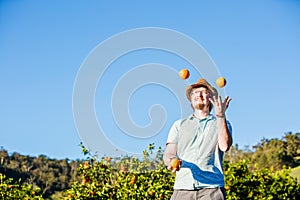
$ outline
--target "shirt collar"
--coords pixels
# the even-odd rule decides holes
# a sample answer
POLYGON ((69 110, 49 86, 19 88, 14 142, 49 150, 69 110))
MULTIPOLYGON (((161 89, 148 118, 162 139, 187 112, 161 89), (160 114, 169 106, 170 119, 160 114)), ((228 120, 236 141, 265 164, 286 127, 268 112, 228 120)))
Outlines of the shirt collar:
MULTIPOLYGON (((211 114, 210 114, 205 118, 204 118, 199 121, 212 120, 210 119, 214 120, 217 118, 211 114)), ((188 118, 191 120, 196 119, 197 119, 192 113, 188 118)))

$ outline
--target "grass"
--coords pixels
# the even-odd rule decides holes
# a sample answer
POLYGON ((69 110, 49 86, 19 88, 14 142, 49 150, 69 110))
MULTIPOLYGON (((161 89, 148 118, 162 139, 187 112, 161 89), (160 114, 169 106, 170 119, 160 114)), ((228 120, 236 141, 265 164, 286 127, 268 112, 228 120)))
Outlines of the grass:
POLYGON ((300 182, 300 166, 296 167, 291 169, 291 176, 296 177, 298 181, 299 184, 300 182))

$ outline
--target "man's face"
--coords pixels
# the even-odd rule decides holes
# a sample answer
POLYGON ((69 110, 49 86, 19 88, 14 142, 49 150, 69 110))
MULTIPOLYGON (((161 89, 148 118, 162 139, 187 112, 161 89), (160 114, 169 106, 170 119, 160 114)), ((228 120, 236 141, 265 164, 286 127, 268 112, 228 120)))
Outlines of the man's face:
POLYGON ((200 110, 209 109, 210 102, 209 101, 210 94, 206 87, 200 87, 198 88, 194 88, 191 93, 191 103, 193 108, 196 109, 200 110))

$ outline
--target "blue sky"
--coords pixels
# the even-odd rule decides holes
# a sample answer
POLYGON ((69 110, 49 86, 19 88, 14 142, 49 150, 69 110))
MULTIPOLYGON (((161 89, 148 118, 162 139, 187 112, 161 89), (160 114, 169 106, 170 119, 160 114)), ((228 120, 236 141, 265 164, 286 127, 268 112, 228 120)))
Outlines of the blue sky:
MULTIPOLYGON (((72 107, 72 98, 75 81, 83 62, 98 45, 114 35, 133 29, 147 27, 157 27, 176 31, 191 38, 203 47, 216 64, 221 75, 227 79, 226 94, 233 98, 227 113, 228 118, 233 126, 234 142, 242 148, 247 145, 251 146, 256 144, 263 138, 281 138, 285 132, 299 132, 300 90, 298 85, 300 72, 300 1, 283 1, 188 1, 184 2, 174 1, 52 1, 19 1, 1 0, 0 8, 0 145, 9 151, 36 156, 42 154, 57 158, 82 158, 81 150, 78 145, 81 140, 74 121, 72 107)), ((191 68, 187 62, 171 54, 162 51, 145 50, 124 55, 114 62, 106 72, 96 89, 95 108, 99 123, 104 123, 103 128, 109 140, 133 151, 139 151, 145 149, 149 143, 153 142, 158 146, 163 146, 172 122, 180 116, 177 100, 168 90, 156 84, 142 87, 133 93, 130 100, 126 99, 133 121, 142 127, 149 123, 148 110, 154 103, 163 105, 167 115, 165 124, 156 136, 141 140, 123 137, 124 135, 116 125, 111 113, 111 95, 116 83, 129 71, 140 65, 150 63, 160 63, 178 71, 182 68, 191 68)), ((191 78, 187 80, 186 85, 201 77, 191 70, 191 78)))

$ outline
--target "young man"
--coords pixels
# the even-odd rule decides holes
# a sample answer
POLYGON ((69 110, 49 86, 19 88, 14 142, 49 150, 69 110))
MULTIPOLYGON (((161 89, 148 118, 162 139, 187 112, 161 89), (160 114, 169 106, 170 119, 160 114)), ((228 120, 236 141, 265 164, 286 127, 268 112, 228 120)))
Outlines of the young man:
POLYGON ((224 101, 218 95, 217 90, 213 87, 204 79, 199 79, 196 83, 191 85, 186 88, 186 95, 191 103, 194 113, 187 118, 176 121, 171 128, 168 136, 166 148, 163 159, 168 168, 174 172, 176 171, 176 177, 173 194, 171 198, 173 200, 203 199, 212 200, 210 199, 221 200, 225 199, 224 184, 224 178, 222 164, 224 152, 229 150, 232 144, 231 127, 230 123, 226 119, 225 112, 231 100, 227 95, 224 101), (173 158, 179 158, 182 164, 177 168, 173 169, 170 163, 173 158), (211 114, 212 109, 214 109, 214 115, 211 114))

